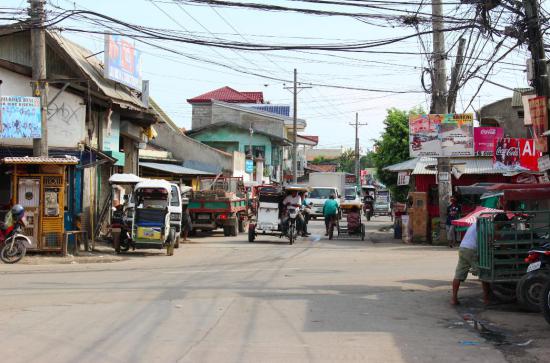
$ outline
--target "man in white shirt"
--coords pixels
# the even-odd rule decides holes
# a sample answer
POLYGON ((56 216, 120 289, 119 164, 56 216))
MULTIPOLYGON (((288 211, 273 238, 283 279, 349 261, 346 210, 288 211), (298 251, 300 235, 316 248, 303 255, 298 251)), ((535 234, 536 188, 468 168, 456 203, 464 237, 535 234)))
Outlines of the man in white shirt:
MULTIPOLYGON (((461 282, 465 281, 471 269, 475 275, 478 271, 478 260, 477 249, 478 245, 477 240, 477 226, 474 222, 467 230, 463 238, 459 248, 459 259, 456 267, 455 276, 452 283, 452 292, 451 305, 459 305, 458 296, 458 292, 461 282)), ((483 295, 483 300, 486 305, 490 303, 489 297, 490 295, 490 285, 486 282, 482 281, 483 295)))
POLYGON ((302 200, 298 192, 293 190, 291 194, 287 195, 283 201, 283 205, 286 207, 290 205, 291 206, 299 207, 302 203, 302 200))
MULTIPOLYGON (((294 207, 298 209, 302 206, 302 199, 296 190, 292 190, 290 194, 285 197, 283 201, 283 205, 287 208, 290 206, 294 207)), ((303 229, 304 223, 304 219, 301 213, 298 213, 296 220, 296 226, 297 230, 303 235, 305 234, 303 229)), ((285 212, 283 219, 283 233, 286 235, 288 224, 288 214, 285 212)))

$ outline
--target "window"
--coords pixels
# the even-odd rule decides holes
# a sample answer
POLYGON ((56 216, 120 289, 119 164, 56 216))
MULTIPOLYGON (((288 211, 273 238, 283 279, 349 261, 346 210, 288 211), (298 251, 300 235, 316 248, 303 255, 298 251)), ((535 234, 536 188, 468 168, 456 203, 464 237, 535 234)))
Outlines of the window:
MULTIPOLYGON (((260 156, 265 157, 265 146, 252 145, 253 156, 255 157, 259 157, 260 156)), ((249 153, 249 145, 245 145, 245 155, 248 155, 249 153)))
POLYGON ((179 200, 179 196, 178 189, 176 186, 172 185, 171 188, 171 200, 170 205, 173 206, 177 207, 180 205, 179 200))

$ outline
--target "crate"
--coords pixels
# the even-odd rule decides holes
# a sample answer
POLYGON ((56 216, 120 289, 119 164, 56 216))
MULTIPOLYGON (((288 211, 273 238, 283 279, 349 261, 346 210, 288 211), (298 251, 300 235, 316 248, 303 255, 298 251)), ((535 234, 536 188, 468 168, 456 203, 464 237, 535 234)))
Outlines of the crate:
POLYGON ((511 212, 516 215, 509 221, 494 221, 498 213, 481 216, 477 221, 478 254, 479 264, 479 278, 484 281, 491 282, 516 282, 526 273, 527 263, 523 260, 528 256, 528 251, 541 246, 549 242, 548 236, 550 232, 550 211, 533 211, 525 212, 511 212))

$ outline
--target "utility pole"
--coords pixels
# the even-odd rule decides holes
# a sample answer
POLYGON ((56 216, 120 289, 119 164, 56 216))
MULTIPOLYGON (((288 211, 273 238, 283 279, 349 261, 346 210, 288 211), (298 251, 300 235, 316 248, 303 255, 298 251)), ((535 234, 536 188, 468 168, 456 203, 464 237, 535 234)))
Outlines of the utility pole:
POLYGON ((448 113, 455 113, 455 108, 457 95, 459 87, 459 75, 462 69, 464 56, 464 51, 466 40, 460 37, 458 45, 456 61, 452 70, 448 96, 447 103, 448 113))
MULTIPOLYGON (((448 112, 447 107, 447 92, 446 77, 445 52, 443 16, 443 9, 441 0, 432 0, 432 7, 433 45, 433 62, 434 66, 432 82, 432 101, 433 108, 430 113, 441 114, 445 114, 448 112)), ((439 201, 440 231, 440 243, 446 243, 446 229, 445 229, 447 214, 447 207, 452 192, 450 160, 446 157, 438 157, 437 172, 439 201)))
POLYGON ((32 68, 32 82, 33 96, 40 97, 41 121, 41 139, 33 139, 33 154, 36 156, 48 156, 48 142, 47 137, 48 133, 47 124, 47 110, 48 102, 47 97, 48 89, 48 85, 46 81, 46 48, 44 23, 45 19, 45 0, 28 0, 30 4, 29 14, 31 19, 32 28, 31 29, 31 46, 32 68))
POLYGON ((350 125, 355 127, 355 150, 354 154, 355 158, 354 169, 356 180, 356 184, 360 184, 360 152, 359 141, 358 130, 360 126, 365 126, 368 124, 366 123, 359 123, 358 117, 358 113, 356 113, 356 118, 355 123, 350 123, 350 125))
POLYGON ((292 89, 293 97, 293 133, 292 165, 293 183, 297 183, 297 115, 298 101, 297 97, 299 92, 304 89, 313 87, 298 86, 297 77, 297 69, 294 69, 294 73, 293 86, 291 87, 284 87, 285 89, 290 90, 292 89))

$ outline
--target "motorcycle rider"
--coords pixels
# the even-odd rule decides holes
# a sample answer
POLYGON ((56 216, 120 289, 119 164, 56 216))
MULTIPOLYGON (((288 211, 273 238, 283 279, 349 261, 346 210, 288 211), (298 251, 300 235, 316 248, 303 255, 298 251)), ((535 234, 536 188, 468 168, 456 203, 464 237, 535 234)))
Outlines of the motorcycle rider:
POLYGON ((15 204, 11 209, 6 215, 3 223, 0 223, 0 227, 2 230, 6 230, 14 226, 17 221, 19 221, 24 224, 24 219, 23 221, 24 213, 24 207, 19 204, 15 204))
MULTIPOLYGON (((286 209, 290 206, 299 209, 302 204, 302 199, 296 190, 291 190, 290 194, 287 195, 283 201, 283 205, 286 209)), ((296 220, 296 227, 297 231, 303 231, 304 220, 302 215, 298 212, 296 220)), ((283 231, 286 236, 288 226, 289 218, 286 212, 283 221, 283 231)))
POLYGON ((324 215, 326 231, 325 236, 329 236, 329 228, 331 223, 335 224, 337 220, 338 208, 339 208, 338 203, 335 199, 337 197, 333 194, 331 194, 328 200, 326 200, 323 206, 323 215, 324 215))

